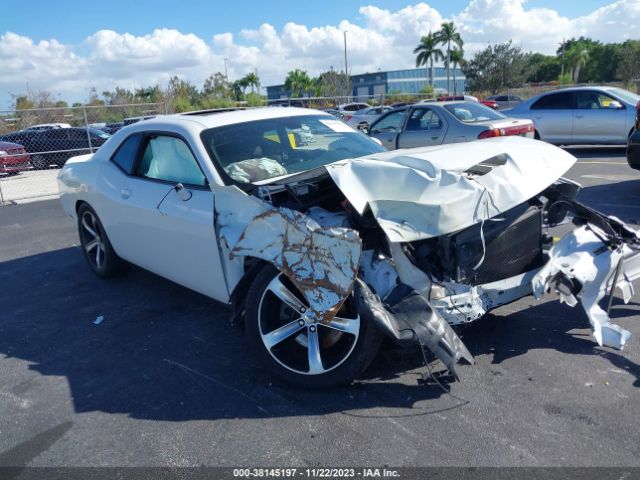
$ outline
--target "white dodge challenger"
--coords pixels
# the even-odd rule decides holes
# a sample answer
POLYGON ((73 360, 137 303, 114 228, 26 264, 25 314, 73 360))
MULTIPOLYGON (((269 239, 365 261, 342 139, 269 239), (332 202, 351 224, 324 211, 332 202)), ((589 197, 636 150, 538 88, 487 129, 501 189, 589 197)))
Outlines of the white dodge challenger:
POLYGON ((576 161, 569 153, 543 142, 517 137, 504 137, 459 144, 386 152, 378 143, 331 116, 315 110, 288 108, 264 108, 242 110, 198 112, 160 117, 135 124, 116 132, 95 154, 71 158, 58 175, 61 201, 67 214, 76 220, 83 252, 91 269, 102 278, 114 275, 126 261, 231 306, 234 318, 243 318, 250 347, 269 369, 285 381, 312 388, 350 382, 370 364, 385 334, 402 345, 418 345, 432 351, 454 375, 459 360, 474 360, 451 326, 473 322, 492 309, 522 297, 554 289, 570 305, 582 304, 599 344, 622 349, 631 333, 610 322, 608 312, 598 304, 618 286, 626 302, 633 295, 632 282, 640 275, 640 239, 634 230, 575 201, 580 186, 561 177, 576 161), (564 229, 565 235, 554 243, 552 228, 564 229))

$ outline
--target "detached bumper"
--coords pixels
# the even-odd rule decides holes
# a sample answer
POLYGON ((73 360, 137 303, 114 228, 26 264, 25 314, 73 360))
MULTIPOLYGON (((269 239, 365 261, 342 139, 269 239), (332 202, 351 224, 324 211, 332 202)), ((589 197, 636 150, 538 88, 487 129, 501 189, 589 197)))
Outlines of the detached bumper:
POLYGON ((637 232, 633 231, 617 219, 600 216, 598 224, 587 223, 566 235, 549 251, 550 260, 532 279, 533 292, 537 299, 552 288, 560 295, 561 301, 573 306, 580 303, 587 315, 593 329, 593 334, 599 345, 622 349, 631 335, 628 331, 617 325, 611 323, 608 313, 614 289, 618 287, 626 304, 634 293, 632 282, 640 277, 640 244, 637 232), (600 301, 609 294, 609 298, 606 312, 600 305, 600 301))

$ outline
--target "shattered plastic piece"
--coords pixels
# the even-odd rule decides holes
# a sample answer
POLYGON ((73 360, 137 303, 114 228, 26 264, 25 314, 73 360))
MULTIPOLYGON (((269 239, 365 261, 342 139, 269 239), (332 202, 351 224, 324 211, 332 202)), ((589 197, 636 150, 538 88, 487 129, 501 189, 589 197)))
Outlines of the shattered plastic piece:
POLYGON ((467 143, 388 152, 365 157, 335 162, 326 167, 333 180, 358 213, 362 214, 368 207, 391 242, 404 242, 430 238, 454 232, 496 216, 537 195, 559 178, 576 162, 575 157, 554 146, 543 142, 512 136, 467 143), (494 167, 485 175, 474 175, 466 172, 469 168, 500 155, 504 155, 505 163, 494 167))
POLYGON ((424 297, 408 288, 408 294, 388 309, 373 292, 364 281, 357 277, 354 289, 354 296, 359 314, 376 324, 384 333, 403 346, 418 344, 434 353, 454 376, 458 378, 455 366, 460 359, 464 359, 471 364, 475 363, 473 357, 461 340, 444 319, 434 310, 430 306, 424 297))
POLYGON ((620 273, 615 286, 622 290, 625 302, 631 298, 632 290, 630 282, 640 277, 640 253, 634 251, 626 243, 614 250, 609 249, 602 240, 603 234, 597 234, 592 225, 585 225, 565 235, 549 252, 550 260, 535 276, 532 281, 534 296, 539 299, 545 291, 549 291, 552 284, 560 296, 561 300, 572 306, 579 300, 588 317, 593 330, 593 335, 599 345, 622 349, 631 335, 628 331, 610 322, 609 316, 598 304, 601 299, 614 288, 615 272, 621 260, 620 273))
POLYGON ((362 252, 360 263, 360 274, 365 281, 374 288, 375 292, 383 301, 387 296, 398 284, 398 273, 391 260, 385 256, 377 254, 372 250, 366 250, 362 252))
POLYGON ((96 325, 99 325, 104 320, 104 316, 100 315, 95 319, 93 323, 96 325))
POLYGON ((310 309, 319 317, 321 322, 330 322, 350 293, 357 273, 361 250, 361 241, 356 231, 352 229, 333 227, 323 227, 314 220, 296 211, 283 208, 276 208, 252 197, 246 197, 246 204, 241 207, 243 217, 250 211, 253 217, 250 221, 240 222, 235 210, 222 213, 219 219, 221 241, 225 244, 230 257, 241 256, 250 256, 263 259, 273 264, 292 281, 308 302, 310 309))

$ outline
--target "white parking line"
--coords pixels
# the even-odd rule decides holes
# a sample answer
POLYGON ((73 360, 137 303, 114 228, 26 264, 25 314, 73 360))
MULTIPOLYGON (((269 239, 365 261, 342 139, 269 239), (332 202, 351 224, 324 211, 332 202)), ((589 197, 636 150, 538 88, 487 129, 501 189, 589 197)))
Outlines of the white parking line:
POLYGON ((576 163, 585 164, 597 164, 616 165, 627 165, 627 162, 620 162, 600 161, 580 161, 580 160, 576 163))

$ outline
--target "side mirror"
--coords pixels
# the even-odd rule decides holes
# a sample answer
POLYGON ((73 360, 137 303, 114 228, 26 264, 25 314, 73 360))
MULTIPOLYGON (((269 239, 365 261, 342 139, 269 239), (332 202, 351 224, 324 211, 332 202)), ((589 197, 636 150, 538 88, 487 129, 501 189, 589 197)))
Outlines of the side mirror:
POLYGON ((191 199, 192 195, 191 191, 187 190, 182 183, 178 183, 174 188, 179 198, 183 201, 187 201, 191 199))
POLYGON ((622 109, 624 108, 622 104, 619 101, 613 100, 608 104, 607 108, 612 109, 622 109))
POLYGON ((369 126, 367 125, 359 125, 357 128, 362 132, 365 134, 368 134, 369 132, 369 126))

